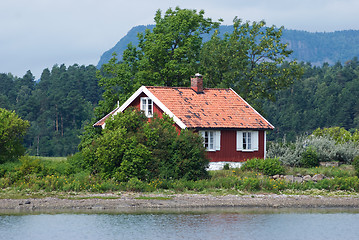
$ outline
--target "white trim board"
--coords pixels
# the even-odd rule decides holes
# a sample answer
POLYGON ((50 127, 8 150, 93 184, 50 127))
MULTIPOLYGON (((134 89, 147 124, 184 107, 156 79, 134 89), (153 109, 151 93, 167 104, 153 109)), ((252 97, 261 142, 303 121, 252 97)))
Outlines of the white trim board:
POLYGON ((121 105, 119 109, 114 114, 115 116, 118 112, 122 112, 142 93, 143 93, 148 97, 165 113, 174 120, 175 123, 182 129, 184 129, 188 127, 177 117, 150 91, 146 86, 142 86, 122 105, 121 105))

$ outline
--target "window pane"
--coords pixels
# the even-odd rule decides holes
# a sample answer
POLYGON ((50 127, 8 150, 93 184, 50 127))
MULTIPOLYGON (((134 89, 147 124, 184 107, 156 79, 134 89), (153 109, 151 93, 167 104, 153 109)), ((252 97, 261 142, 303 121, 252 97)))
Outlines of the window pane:
POLYGON ((248 139, 247 143, 248 147, 247 149, 251 149, 251 141, 252 143, 251 138, 251 132, 248 132, 248 137, 247 141, 248 139))
POLYGON ((247 133, 245 132, 243 132, 243 149, 247 149, 247 133))
POLYGON ((148 115, 152 115, 152 100, 150 99, 148 99, 148 115))
POLYGON ((205 140, 204 138, 205 142, 205 148, 208 149, 208 132, 205 132, 205 140))
POLYGON ((209 132, 209 149, 212 150, 214 149, 214 139, 213 132, 209 132))
POLYGON ((141 110, 144 111, 146 110, 146 104, 147 106, 146 101, 146 99, 144 98, 140 99, 142 100, 141 110))

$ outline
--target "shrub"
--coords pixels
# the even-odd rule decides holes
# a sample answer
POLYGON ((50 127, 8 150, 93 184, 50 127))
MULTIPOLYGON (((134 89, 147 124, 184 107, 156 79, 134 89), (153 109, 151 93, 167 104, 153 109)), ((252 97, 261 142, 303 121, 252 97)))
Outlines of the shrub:
POLYGON ((229 164, 227 163, 223 166, 223 170, 229 170, 230 168, 229 164))
POLYGON ((263 165, 264 161, 263 159, 259 159, 255 158, 253 159, 247 160, 241 167, 242 170, 246 170, 253 171, 261 172, 263 169, 263 165))
POLYGON ((352 134, 348 131, 343 128, 339 127, 333 127, 329 128, 325 128, 321 129, 319 128, 314 131, 313 130, 313 135, 317 137, 325 137, 325 138, 334 140, 336 143, 340 144, 352 141, 352 134))
POLYGON ((278 157, 281 162, 286 165, 296 167, 301 165, 302 158, 304 153, 310 148, 316 152, 319 162, 334 161, 338 161, 342 163, 350 163, 355 156, 359 155, 359 150, 358 143, 351 141, 343 143, 338 143, 334 140, 325 136, 312 136, 306 137, 302 136, 298 137, 294 143, 288 143, 284 141, 280 143, 269 143, 268 148, 267 156, 271 158, 278 157))
POLYGON ((301 166, 307 168, 309 168, 314 167, 319 165, 319 160, 316 151, 309 147, 306 151, 302 153, 302 157, 300 163, 301 166))
POLYGON ((265 175, 271 176, 274 175, 279 174, 283 174, 284 172, 284 168, 278 158, 268 158, 264 160, 262 159, 252 159, 247 161, 241 168, 244 170, 250 170, 263 173, 265 175))
POLYGON ((304 137, 298 137, 294 143, 288 142, 287 143, 284 139, 282 142, 273 142, 269 144, 268 145, 267 157, 270 158, 278 158, 284 165, 291 166, 299 166, 302 153, 306 150, 305 149, 303 142, 305 141, 304 137))
POLYGON ((283 174, 284 172, 284 168, 278 158, 268 158, 264 160, 263 169, 263 174, 265 175, 272 176, 278 174, 283 174))
POLYGON ((136 109, 129 109, 122 113, 118 114, 111 119, 106 120, 106 128, 102 130, 102 134, 94 136, 92 141, 86 140, 86 144, 82 142, 81 151, 84 162, 81 166, 88 167, 93 173, 97 173, 105 179, 114 177, 120 181, 127 181, 135 177, 142 181, 148 181, 159 178, 164 179, 178 179, 195 180, 209 176, 206 170, 209 161, 206 156, 201 137, 197 134, 189 130, 182 130, 180 135, 177 132, 174 123, 169 117, 165 115, 161 118, 154 116, 149 122, 146 116, 136 109))
POLYGON ((17 170, 18 170, 19 174, 20 174, 23 176, 28 175, 34 173, 36 174, 41 172, 43 169, 44 168, 39 159, 35 159, 28 156, 21 156, 20 159, 21 164, 17 170))
POLYGON ((355 170, 356 175, 359 177, 359 156, 356 156, 353 161, 352 164, 355 170))

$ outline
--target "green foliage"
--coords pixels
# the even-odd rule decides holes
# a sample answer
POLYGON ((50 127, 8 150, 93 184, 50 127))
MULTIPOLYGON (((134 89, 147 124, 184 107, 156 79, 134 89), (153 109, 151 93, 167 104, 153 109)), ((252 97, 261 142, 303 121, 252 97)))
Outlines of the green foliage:
POLYGON ((12 161, 16 159, 20 156, 24 154, 25 149, 22 145, 23 136, 25 135, 27 130, 29 127, 29 122, 18 117, 18 115, 13 111, 9 111, 5 109, 0 108, 0 163, 3 163, 7 161, 12 161))
POLYGON ((223 166, 223 170, 229 170, 230 169, 230 165, 227 163, 223 166))
POLYGON ((127 181, 135 177, 142 181, 148 181, 156 178, 171 179, 181 179, 194 180, 206 177, 207 173, 206 168, 208 164, 208 160, 205 155, 205 150, 203 146, 201 137, 189 130, 183 130, 178 134, 172 120, 166 116, 162 118, 155 117, 148 121, 147 117, 139 111, 134 109, 129 109, 122 113, 118 114, 106 122, 106 127, 101 134, 94 138, 92 142, 85 146, 81 150, 84 163, 82 166, 86 167, 94 173, 98 173, 104 178, 108 178, 112 177, 120 181, 127 181))
POLYGON ((103 99, 96 110, 96 117, 100 118, 112 110, 117 101, 124 102, 135 91, 142 85, 161 86, 188 86, 190 78, 198 69, 199 55, 202 44, 202 35, 219 26, 219 22, 214 22, 209 18, 205 18, 203 10, 199 11, 186 9, 181 9, 178 7, 174 9, 168 9, 163 16, 160 10, 157 11, 154 18, 156 25, 152 30, 149 28, 143 33, 138 33, 138 47, 129 44, 122 57, 119 62, 115 54, 109 63, 103 65, 101 71, 98 72, 99 83, 105 90, 103 95, 103 99))
POLYGON ((296 79, 300 77, 302 70, 295 61, 285 62, 292 53, 287 44, 281 42, 282 33, 284 28, 278 28, 274 26, 266 27, 265 21, 255 22, 244 22, 236 17, 233 21, 233 32, 225 34, 223 40, 216 31, 211 39, 204 44, 201 53, 201 72, 203 72, 208 87, 231 87, 246 100, 256 104, 260 103, 257 99, 267 99, 274 100, 275 94, 278 90, 286 88, 292 84, 296 79))
POLYGON ((263 112, 267 119, 276 127, 272 133, 267 136, 269 140, 284 138, 290 141, 295 141, 297 136, 310 133, 317 129, 319 129, 313 133, 318 136, 330 135, 340 143, 343 143, 351 137, 353 142, 358 142, 359 136, 358 130, 359 128, 359 98, 355 97, 359 95, 359 62, 357 56, 343 64, 338 63, 332 66, 326 63, 319 67, 313 66, 309 63, 305 64, 301 64, 304 70, 303 77, 295 81, 293 85, 276 93, 276 102, 265 101, 263 105, 263 112))
POLYGON ((293 190, 302 191, 315 192, 316 195, 326 193, 330 191, 338 191, 359 192, 359 179, 355 176, 351 165, 343 165, 338 168, 334 167, 296 168, 288 170, 287 174, 308 174, 312 175, 322 173, 331 178, 316 182, 291 183, 280 179, 274 180, 269 177, 250 171, 239 169, 215 171, 211 171, 209 178, 195 181, 183 179, 162 179, 158 178, 150 181, 144 181, 135 177, 130 178, 127 182, 119 182, 112 179, 104 179, 92 174, 87 171, 69 171, 71 165, 66 161, 62 161, 44 160, 40 158, 26 156, 21 158, 21 162, 9 162, 4 164, 0 164, 0 187, 2 190, 0 197, 4 197, 4 193, 13 191, 27 198, 32 195, 40 195, 45 196, 54 192, 83 192, 83 191, 100 193, 103 192, 130 191, 143 192, 149 192, 165 190, 167 192, 194 192, 224 194, 243 194, 243 191, 250 192, 271 192, 278 193, 285 191, 293 193, 293 190))
POLYGON ((327 177, 329 178, 340 177, 340 178, 347 177, 351 177, 355 176, 355 172, 352 166, 350 165, 343 164, 338 167, 331 167, 321 166, 309 168, 296 168, 298 167, 291 168, 287 168, 286 170, 286 174, 289 175, 294 175, 299 174, 303 176, 308 175, 314 176, 314 175, 318 174, 322 174, 327 177))
POLYGON ((98 81, 95 75, 97 69, 93 66, 80 66, 76 64, 68 67, 55 65, 50 69, 44 69, 38 82, 34 82, 34 75, 29 71, 21 78, 0 74, 0 107, 4 107, 15 111, 23 119, 29 121, 30 127, 27 133, 24 137, 24 144, 27 153, 31 155, 52 156, 66 156, 75 153, 80 140, 78 137, 82 132, 85 124, 90 121, 93 116, 93 109, 101 97, 102 91, 98 85, 98 81))
POLYGON ((23 156, 19 158, 21 164, 17 170, 18 173, 25 176, 25 175, 34 174, 32 173, 36 174, 40 173, 43 169, 44 168, 39 159, 32 158, 28 156, 23 156))
POLYGON ((312 132, 314 133, 311 133, 315 136, 320 137, 324 137, 335 140, 335 142, 338 144, 342 144, 351 141, 353 141, 353 137, 351 133, 343 128, 341 127, 333 127, 329 128, 322 128, 324 129, 319 128, 312 132))
POLYGON ((354 167, 356 175, 359 177, 359 155, 355 157, 352 163, 353 167, 354 167))
POLYGON ((245 171, 246 170, 258 172, 262 173, 265 175, 272 176, 278 174, 282 174, 284 173, 284 169, 281 162, 276 158, 268 158, 264 160, 262 159, 251 159, 246 162, 245 163, 241 168, 241 169, 245 171))
MULTIPOLYGON (((359 56, 359 51, 356 47, 359 43, 359 30, 340 31, 330 32, 308 32, 299 30, 283 29, 282 42, 285 43, 290 43, 290 48, 293 52, 289 59, 293 60, 296 59, 297 61, 315 63, 315 65, 320 65, 326 62, 332 65, 338 61, 343 64, 354 56, 359 56)), ((141 32, 144 33, 146 28, 153 29, 155 25, 145 25, 147 26, 140 25, 132 28, 113 48, 102 55, 97 67, 99 68, 110 60, 113 52, 117 53, 120 59, 122 58, 122 54, 129 43, 138 44, 137 34, 141 32)), ((222 38, 225 33, 233 32, 233 25, 222 25, 218 29, 222 38)), ((205 42, 211 39, 211 33, 209 34, 204 34, 203 38, 205 42)))
POLYGON ((319 159, 315 150, 314 150, 310 147, 309 146, 302 154, 300 162, 300 166, 307 168, 316 167, 314 166, 319 166, 319 159))
POLYGON ((272 142, 268 144, 268 148, 267 157, 278 157, 283 164, 290 166, 300 166, 301 164, 302 158, 309 147, 314 151, 315 151, 319 162, 338 161, 342 163, 351 163, 355 156, 359 156, 359 149, 357 143, 351 142, 347 142, 340 144, 331 138, 310 136, 308 137, 301 136, 293 143, 284 141, 282 142, 272 142))

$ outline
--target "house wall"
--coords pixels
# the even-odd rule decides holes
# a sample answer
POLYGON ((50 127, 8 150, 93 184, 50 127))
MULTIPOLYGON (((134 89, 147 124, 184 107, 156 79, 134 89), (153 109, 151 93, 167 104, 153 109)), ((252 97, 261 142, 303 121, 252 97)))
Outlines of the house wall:
POLYGON ((219 151, 208 151, 207 154, 211 162, 243 162, 249 159, 256 158, 264 158, 264 147, 265 141, 264 136, 265 132, 263 130, 258 132, 259 143, 258 144, 258 151, 247 152, 241 151, 236 151, 236 130, 221 130, 221 146, 219 151))
MULTIPOLYGON (((237 162, 243 162, 249 159, 256 158, 264 158, 264 145, 265 147, 264 131, 259 131, 258 135, 259 141, 258 147, 258 151, 249 152, 237 151, 236 148, 236 130, 221 130, 221 145, 219 151, 207 152, 207 156, 208 156, 211 162, 219 164, 222 166, 225 163, 230 162, 232 163, 237 162)), ((148 97, 143 93, 137 97, 128 107, 134 107, 140 110, 140 97, 148 97)), ((154 102, 153 106, 153 110, 154 114, 157 114, 160 118, 163 116, 163 112, 154 102)), ((175 126, 178 133, 182 130, 176 123, 175 126)))

